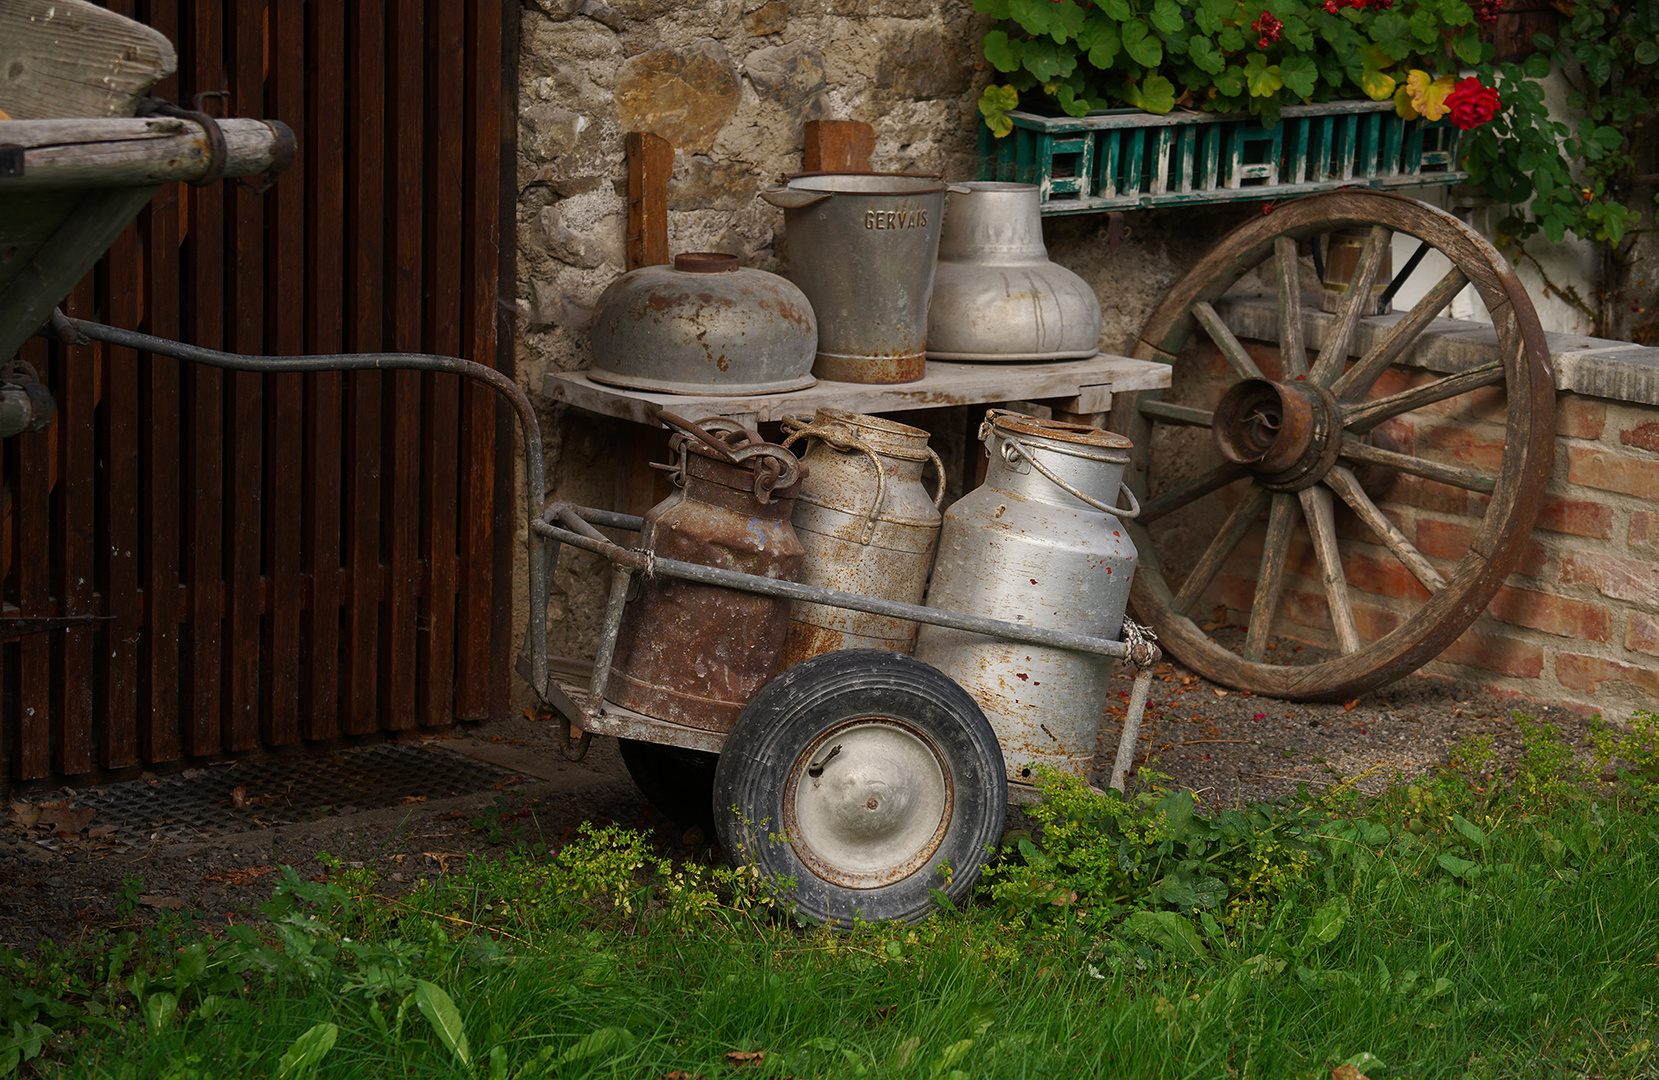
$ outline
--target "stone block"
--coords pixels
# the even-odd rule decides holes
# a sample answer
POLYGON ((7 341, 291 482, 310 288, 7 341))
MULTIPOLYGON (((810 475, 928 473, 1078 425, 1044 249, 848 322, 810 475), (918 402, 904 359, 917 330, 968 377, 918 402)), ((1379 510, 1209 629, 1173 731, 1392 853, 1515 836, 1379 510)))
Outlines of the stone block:
POLYGON ((1580 584, 1591 585, 1604 595, 1617 599, 1659 608, 1659 563, 1582 553, 1570 556, 1562 561, 1560 579, 1563 585, 1580 584))
POLYGON ((1546 494, 1536 520, 1536 527, 1558 532, 1599 539, 1609 539, 1612 534, 1613 508, 1605 503, 1546 494))
POLYGON ((745 25, 749 36, 764 36, 783 33, 787 26, 788 4, 783 0, 772 0, 746 16, 745 25))
POLYGON ((705 154, 740 103, 740 85, 737 73, 724 48, 714 39, 704 39, 684 49, 655 49, 623 61, 614 96, 623 130, 655 132, 668 140, 677 150, 705 154))
POLYGON ((1643 460, 1601 448, 1575 446, 1568 449, 1568 483, 1659 501, 1659 460, 1643 460))
POLYGON ((1637 509, 1632 512, 1627 538, 1629 544, 1632 548, 1651 551, 1659 553, 1659 514, 1653 511, 1637 509))
POLYGON ((1558 435, 1592 440, 1601 438, 1605 428, 1607 416, 1607 408, 1605 403, 1596 399, 1564 394, 1557 399, 1556 426, 1558 435))
POLYGON ((1501 622, 1528 627, 1559 636, 1604 643, 1612 641, 1612 615, 1604 605, 1538 591, 1505 586, 1500 588, 1488 608, 1489 613, 1501 622))
POLYGON ((1632 612, 1628 614, 1624 644, 1626 649, 1659 657, 1659 618, 1643 612, 1632 612))
POLYGON ((1556 673, 1559 683, 1570 689, 1594 693, 1600 690, 1604 682, 1615 682, 1634 687, 1652 696, 1659 697, 1659 670, 1634 665, 1606 658, 1575 653, 1562 653, 1556 657, 1556 673))
POLYGON ((793 42, 786 45, 757 49, 748 55, 744 63, 744 73, 760 97, 797 112, 805 102, 824 91, 827 85, 825 55, 817 48, 802 42, 793 42))
POLYGON ((1465 633, 1437 658, 1442 661, 1518 678, 1535 679, 1542 673, 1544 664, 1543 650, 1537 644, 1501 635, 1472 630, 1465 633))
POLYGON ((678 211, 707 209, 740 210, 752 204, 760 187, 760 178, 749 165, 738 162, 717 161, 702 155, 693 155, 686 160, 683 172, 670 182, 668 190, 668 205, 670 210, 678 211))
POLYGON ((900 30, 884 34, 877 44, 878 61, 876 76, 876 87, 916 100, 957 96, 971 88, 974 58, 967 50, 964 36, 941 27, 928 27, 920 30, 900 30))
POLYGON ((1659 452, 1659 422, 1649 421, 1637 425, 1633 428, 1619 431, 1620 442, 1624 445, 1651 452, 1659 452))

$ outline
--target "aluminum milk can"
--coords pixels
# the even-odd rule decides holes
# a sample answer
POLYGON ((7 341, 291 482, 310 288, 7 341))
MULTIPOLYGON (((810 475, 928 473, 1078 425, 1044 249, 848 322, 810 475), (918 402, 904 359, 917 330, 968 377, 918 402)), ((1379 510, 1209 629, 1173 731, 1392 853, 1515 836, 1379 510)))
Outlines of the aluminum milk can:
MULTIPOLYGON (((808 448, 802 461, 807 471, 795 503, 793 525, 805 551, 799 579, 803 583, 877 598, 921 604, 939 535, 943 469, 924 430, 877 417, 821 408, 809 424, 794 418, 784 423, 792 432, 783 445, 806 438, 808 448), (923 467, 931 459, 940 478, 940 492, 929 496, 922 482, 923 467)), ((784 649, 786 667, 824 652, 861 647, 908 653, 914 648, 917 623, 816 604, 796 603, 784 649)))
MULTIPOLYGON (((647 574, 636 579, 639 591, 628 599, 619 632, 607 698, 647 716, 705 730, 728 731, 747 701, 782 668, 782 647, 788 628, 790 600, 647 574)), ((641 546, 658 556, 784 580, 794 580, 804 552, 790 523, 801 467, 791 452, 727 421, 715 419, 692 424, 710 437, 705 440, 680 431, 669 442, 679 461, 669 473, 677 490, 645 514, 641 546)))
MULTIPOLYGON (((944 516, 937 560, 926 600, 929 607, 1119 640, 1136 562, 1135 547, 1113 509, 1132 444, 1125 437, 1082 425, 1042 420, 992 409, 980 431, 991 456, 984 484, 951 506, 944 516)), ((1001 742, 1011 781, 1030 783, 1032 763, 1043 763, 1086 780, 1107 695, 1112 659, 1050 647, 1011 643, 944 627, 922 626, 914 654, 965 687, 981 706, 1001 742)))

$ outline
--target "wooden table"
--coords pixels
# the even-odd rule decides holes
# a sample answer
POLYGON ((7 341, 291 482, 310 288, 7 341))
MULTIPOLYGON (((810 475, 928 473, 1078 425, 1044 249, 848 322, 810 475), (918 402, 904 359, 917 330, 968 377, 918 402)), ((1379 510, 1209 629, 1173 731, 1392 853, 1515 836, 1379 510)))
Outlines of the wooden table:
MULTIPOLYGON (((881 415, 944 407, 1016 403, 1041 416, 1106 426, 1114 395, 1169 386, 1171 369, 1167 365, 1104 353, 1090 359, 1058 362, 969 363, 928 361, 925 378, 912 383, 883 385, 822 381, 804 391, 746 396, 699 396, 629 390, 595 382, 583 372, 551 372, 544 378, 543 391, 548 397, 593 413, 653 427, 663 438, 634 440, 631 450, 619 457, 614 510, 640 515, 666 492, 657 485, 662 474, 649 468, 649 461, 662 458, 659 445, 667 436, 654 420, 661 409, 695 420, 718 415, 756 426, 792 415, 810 416, 819 406, 881 415)), ((967 461, 960 463, 965 472, 974 472, 967 461)), ((963 486, 973 487, 970 475, 963 486)))

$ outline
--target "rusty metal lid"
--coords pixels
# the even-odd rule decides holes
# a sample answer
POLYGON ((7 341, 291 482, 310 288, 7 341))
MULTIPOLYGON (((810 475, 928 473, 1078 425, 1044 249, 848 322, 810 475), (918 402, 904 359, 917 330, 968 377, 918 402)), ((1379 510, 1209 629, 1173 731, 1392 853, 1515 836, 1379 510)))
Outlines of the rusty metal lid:
POLYGON ((1040 437, 1078 445, 1118 450, 1132 449, 1133 443, 1123 435, 1082 424, 1052 420, 1046 420, 1021 414, 992 410, 987 417, 998 429, 1021 435, 1040 437))
POLYGON ((674 255, 673 266, 676 271, 699 273, 735 272, 740 269, 738 257, 732 254, 715 252, 686 252, 674 255))

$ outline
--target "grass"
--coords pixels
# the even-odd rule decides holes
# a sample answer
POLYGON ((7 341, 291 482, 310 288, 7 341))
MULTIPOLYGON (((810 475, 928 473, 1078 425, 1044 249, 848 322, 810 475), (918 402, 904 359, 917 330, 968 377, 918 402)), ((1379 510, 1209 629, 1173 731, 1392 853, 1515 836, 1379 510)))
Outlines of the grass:
POLYGON ((116 938, 84 951, 8 958, 0 989, 0 1075, 195 1079, 239 1077, 632 1077, 1056 1077, 1659 1077, 1659 751, 1651 718, 1629 738, 1604 737, 1583 767, 1549 728, 1529 725, 1527 759, 1505 776, 1482 744, 1465 745, 1442 774, 1366 801, 1342 792, 1298 805, 1208 815, 1185 794, 1151 791, 1126 801, 1103 800, 1054 777, 1034 836, 1016 836, 972 904, 915 926, 876 925, 845 935, 793 923, 763 883, 741 872, 659 859, 642 836, 617 829, 588 831, 551 858, 523 852, 481 861, 404 899, 377 898, 370 874, 338 868, 324 883, 286 872, 260 924, 213 939, 184 928, 116 938), (1616 757, 1631 765, 1610 783, 1596 779, 1616 757))

